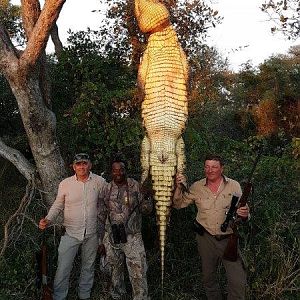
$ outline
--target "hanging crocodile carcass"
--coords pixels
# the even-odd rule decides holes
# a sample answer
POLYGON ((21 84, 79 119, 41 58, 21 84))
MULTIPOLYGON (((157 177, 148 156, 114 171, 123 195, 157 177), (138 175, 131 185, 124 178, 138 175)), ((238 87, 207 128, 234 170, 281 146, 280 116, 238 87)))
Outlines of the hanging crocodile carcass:
POLYGON ((147 46, 140 63, 138 75, 138 83, 142 96, 142 117, 146 134, 142 142, 141 163, 143 171, 141 180, 143 184, 150 172, 152 179, 156 210, 157 221, 159 228, 162 282, 164 274, 164 257, 166 238, 166 229, 169 217, 174 187, 174 177, 177 172, 184 172, 185 164, 184 143, 181 136, 184 130, 188 114, 187 95, 188 66, 186 56, 181 47, 174 29, 170 22, 169 12, 164 4, 155 0, 135 0, 135 13, 141 32, 149 34, 147 46))

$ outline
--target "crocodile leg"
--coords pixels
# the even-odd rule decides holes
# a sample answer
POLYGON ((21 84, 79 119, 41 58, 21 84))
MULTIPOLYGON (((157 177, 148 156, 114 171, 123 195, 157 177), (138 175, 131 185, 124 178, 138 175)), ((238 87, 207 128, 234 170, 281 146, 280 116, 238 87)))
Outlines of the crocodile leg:
POLYGON ((141 153, 141 160, 142 172, 141 181, 141 185, 143 185, 143 184, 147 178, 150 170, 150 144, 149 140, 147 136, 145 136, 142 142, 141 153))

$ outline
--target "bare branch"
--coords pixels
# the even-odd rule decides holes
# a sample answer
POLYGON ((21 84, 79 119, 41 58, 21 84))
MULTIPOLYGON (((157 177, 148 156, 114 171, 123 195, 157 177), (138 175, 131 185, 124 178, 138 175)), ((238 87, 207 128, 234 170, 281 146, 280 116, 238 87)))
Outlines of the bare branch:
POLYGON ((23 27, 26 33, 27 39, 29 39, 31 35, 33 29, 40 15, 41 10, 39 0, 21 0, 21 11, 23 27))
POLYGON ((45 49, 51 30, 57 19, 64 3, 67 0, 47 0, 35 25, 31 33, 28 41, 27 46, 20 59, 20 64, 25 70, 29 68, 34 65, 44 49, 45 49))
POLYGON ((24 214, 23 213, 27 208, 31 202, 32 199, 34 195, 35 188, 33 179, 29 180, 27 185, 26 188, 26 193, 23 198, 18 208, 14 214, 10 216, 4 227, 4 237, 3 244, 2 248, 0 252, 0 258, 4 253, 7 247, 10 240, 10 237, 11 225, 16 218, 20 215, 23 215, 23 219, 24 218, 24 214))
POLYGON ((54 25, 51 32, 51 38, 55 48, 55 52, 58 58, 59 58, 63 50, 63 45, 59 37, 58 28, 56 24, 54 24, 54 25))
POLYGON ((10 147, 5 144, 1 138, 0 139, 0 155, 14 164, 19 171, 27 180, 31 179, 35 172, 35 167, 17 150, 10 147))
POLYGON ((13 45, 6 30, 2 24, 0 22, 0 69, 4 72, 6 73, 8 69, 13 67, 13 65, 16 69, 18 66, 18 52, 14 46, 13 45))

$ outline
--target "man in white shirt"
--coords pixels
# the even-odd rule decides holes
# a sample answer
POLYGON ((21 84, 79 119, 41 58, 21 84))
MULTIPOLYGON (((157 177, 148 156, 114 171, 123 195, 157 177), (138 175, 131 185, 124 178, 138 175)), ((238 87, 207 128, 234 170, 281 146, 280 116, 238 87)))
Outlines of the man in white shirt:
POLYGON ((58 264, 54 282, 54 287, 53 300, 60 300, 66 299, 68 293, 69 279, 73 264, 74 258, 81 245, 81 270, 78 293, 80 299, 89 299, 94 279, 94 270, 95 260, 99 243, 99 228, 104 228, 104 224, 98 224, 99 209, 103 206, 103 195, 106 182, 104 178, 90 172, 92 164, 88 154, 84 153, 80 153, 75 155, 73 162, 74 175, 63 180, 59 185, 57 196, 46 217, 41 219, 39 223, 39 228, 43 230, 54 221, 61 211, 63 214, 63 224, 66 230, 64 236, 62 236, 58 250, 58 264))

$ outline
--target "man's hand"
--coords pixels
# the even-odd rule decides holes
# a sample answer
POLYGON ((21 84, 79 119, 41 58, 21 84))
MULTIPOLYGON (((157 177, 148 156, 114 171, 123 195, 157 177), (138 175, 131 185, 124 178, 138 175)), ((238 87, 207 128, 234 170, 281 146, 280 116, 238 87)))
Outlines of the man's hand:
POLYGON ((113 223, 119 224, 124 223, 125 223, 127 218, 129 209, 127 209, 126 212, 118 213, 112 213, 111 211, 110 217, 112 221, 113 219, 113 223))
POLYGON ((43 230, 47 228, 49 224, 50 221, 48 219, 44 218, 42 218, 39 222, 39 229, 43 230))
POLYGON ((247 219, 249 216, 249 210, 250 212, 249 207, 247 203, 246 205, 237 209, 237 215, 242 218, 245 219, 247 219))
POLYGON ((186 177, 181 173, 177 173, 176 176, 176 187, 182 190, 184 186, 185 188, 187 185, 186 181, 186 177))

